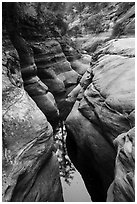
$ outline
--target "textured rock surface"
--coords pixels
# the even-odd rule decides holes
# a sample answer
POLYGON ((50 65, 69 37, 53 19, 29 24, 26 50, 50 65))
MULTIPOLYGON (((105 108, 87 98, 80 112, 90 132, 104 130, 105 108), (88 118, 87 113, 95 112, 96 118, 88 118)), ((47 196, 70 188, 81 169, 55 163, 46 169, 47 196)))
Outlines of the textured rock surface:
POLYGON ((25 91, 23 87, 22 82, 21 75, 14 62, 14 57, 9 56, 8 52, 3 55, 3 71, 2 75, 3 83, 3 93, 2 97, 3 101, 2 107, 3 107, 3 163, 3 201, 22 202, 26 201, 27 202, 33 201, 38 202, 53 201, 51 202, 59 201, 63 201, 61 185, 59 176, 59 172, 58 163, 53 150, 53 131, 51 126, 44 115, 40 110, 32 99, 28 95, 25 91))
MULTIPOLYGON (((32 42, 32 48, 34 53, 34 57, 37 68, 37 74, 38 76, 41 80, 48 88, 54 96, 62 118, 66 117, 69 113, 70 108, 67 109, 67 106, 72 106, 71 104, 67 104, 67 102, 65 99, 68 94, 78 83, 79 75, 76 71, 72 69, 70 62, 67 61, 66 57, 63 52, 60 43, 56 40, 51 38, 42 42, 32 42)), ((53 115, 52 113, 51 116, 53 115)))
POLYGON ((31 97, 36 103, 37 105, 40 109, 45 115, 50 123, 54 126, 58 121, 58 109, 57 109, 55 100, 52 94, 52 93, 49 92, 48 88, 40 79, 37 75, 37 66, 36 66, 33 54, 33 52, 28 43, 21 37, 15 36, 15 39, 12 41, 14 45, 17 50, 19 56, 21 69, 22 76, 24 83, 24 87, 25 89, 31 97))
POLYGON ((90 62, 90 56, 81 57, 80 53, 70 45, 71 43, 68 37, 62 37, 57 30, 57 28, 54 23, 55 16, 47 13, 49 12, 46 9, 42 15, 37 9, 38 3, 23 4, 22 6, 23 14, 20 18, 20 27, 17 22, 15 14, 13 10, 18 13, 20 11, 21 13, 21 4, 12 3, 5 7, 5 17, 9 20, 6 23, 6 30, 9 36, 12 43, 18 52, 23 80, 25 89, 38 106, 46 116, 51 125, 55 127, 59 120, 59 110, 60 112, 60 116, 62 119, 66 118, 69 113, 71 109, 73 104, 64 100, 71 91, 78 83, 80 78, 84 73, 89 66, 90 62), (70 65, 72 61, 73 66, 70 65), (49 22, 48 19, 48 14, 49 16, 49 22))
POLYGON ((108 195, 107 200, 109 202, 121 202, 125 201, 130 202, 134 202, 135 200, 135 128, 132 128, 132 129, 125 133, 123 133, 116 138, 114 142, 114 143, 117 147, 117 154, 115 166, 116 166, 115 171, 115 177, 114 181, 108 191, 108 195))
POLYGON ((118 36, 122 34, 130 35, 134 35, 135 37, 135 5, 134 5, 129 9, 128 9, 126 13, 120 15, 120 16, 117 21, 116 21, 114 26, 113 29, 112 35, 114 36, 118 36))
MULTIPOLYGON (((65 55, 67 59, 70 63, 73 70, 75 70, 78 74, 83 75, 89 67, 90 62, 91 60, 91 56, 87 54, 83 54, 83 55, 76 49, 78 48, 73 48, 71 45, 72 43, 71 39, 69 42, 69 38, 68 36, 65 38, 59 39, 59 42, 61 46, 62 50, 65 55)), ((76 44, 75 46, 77 47, 76 44)))
MULTIPOLYGON (((114 200, 121 201, 132 201, 131 197, 132 197, 134 186, 132 190, 131 188, 121 180, 122 184, 120 185, 117 178, 122 174, 121 179, 123 179, 125 174, 123 173, 128 171, 126 164, 122 163, 122 167, 118 167, 119 155, 119 151, 116 151, 113 142, 120 134, 127 132, 134 127, 134 111, 135 107, 134 84, 134 70, 135 64, 134 38, 124 38, 126 39, 113 40, 109 41, 106 45, 96 52, 93 58, 91 69, 86 72, 81 80, 80 86, 82 85, 83 87, 77 87, 77 91, 69 99, 78 98, 72 110, 66 120, 66 126, 68 135, 67 138, 67 142, 68 152, 72 160, 82 175, 85 181, 85 183, 93 201, 105 201, 107 198, 107 191, 115 176, 114 200), (129 194, 128 199, 125 194, 129 194), (116 175, 113 174, 116 170, 116 175), (84 81, 85 83, 85 90, 84 88, 84 81), (125 170, 118 170, 122 168, 125 170), (121 196, 118 195, 120 192, 121 196)), ((133 179, 134 165, 129 165, 131 169, 130 177, 133 179)), ((131 141, 128 148, 131 149, 131 145, 135 146, 132 140, 131 141)))
POLYGON ((71 63, 72 68, 81 75, 83 75, 90 66, 91 58, 91 56, 86 54, 83 54, 80 59, 73 60, 71 63))
POLYGON ((71 67, 70 63, 67 61, 65 56, 63 52, 62 51, 60 44, 55 40, 51 39, 47 40, 47 41, 35 44, 33 44, 34 56, 35 60, 38 70, 38 75, 41 79, 49 88, 50 91, 54 93, 55 96, 65 91, 65 87, 78 84, 77 83, 78 73, 74 71, 71 67))
POLYGON ((76 39, 78 46, 66 36, 61 37, 59 30, 64 27, 64 35, 67 29, 62 24, 58 17, 50 13, 46 7, 46 3, 12 3, 4 4, 3 15, 4 35, 6 30, 11 40, 18 53, 12 53, 14 57, 9 57, 6 51, 3 60, 3 168, 3 201, 62 201, 62 195, 59 177, 58 164, 55 156, 53 152, 52 128, 50 124, 55 128, 60 119, 64 121, 68 115, 66 122, 67 135, 67 147, 71 159, 84 178, 85 183, 93 201, 128 201, 134 201, 134 128, 135 124, 134 108, 134 61, 135 55, 133 38, 127 39, 112 40, 106 43, 104 47, 102 45, 109 40, 126 34, 134 37, 135 12, 134 2, 128 4, 110 3, 105 10, 100 9, 102 5, 98 3, 101 13, 94 9, 97 5, 93 3, 81 12, 73 16, 73 8, 72 11, 72 25, 76 19, 79 27, 81 23, 81 34, 85 32, 82 27, 85 26, 84 21, 88 21, 87 30, 91 25, 91 32, 109 31, 106 33, 101 33, 97 35, 87 35, 87 39, 76 39), (87 51, 93 56, 83 55, 77 49, 82 49, 84 53, 87 51), (89 13, 87 12, 90 7, 93 12, 89 13), (56 24, 58 20, 60 24, 58 28, 56 24), (21 75, 18 68, 21 67, 21 75), (95 13, 92 17, 91 13, 95 13), (16 58, 16 66, 14 63, 16 58), (28 91, 28 95, 24 90, 28 91))

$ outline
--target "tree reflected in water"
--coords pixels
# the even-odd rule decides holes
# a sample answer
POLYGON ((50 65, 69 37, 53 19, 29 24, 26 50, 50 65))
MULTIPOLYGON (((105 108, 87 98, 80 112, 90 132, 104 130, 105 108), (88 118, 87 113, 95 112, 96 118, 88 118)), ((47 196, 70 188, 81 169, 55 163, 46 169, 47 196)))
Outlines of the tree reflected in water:
POLYGON ((54 138, 56 143, 55 145, 57 149, 56 153, 59 163, 60 172, 60 176, 62 176, 67 184, 70 185, 72 180, 74 176, 73 175, 76 170, 75 169, 75 168, 71 162, 68 156, 66 146, 66 137, 67 133, 66 132, 65 125, 61 124, 63 125, 60 125, 56 131, 56 134, 54 134, 54 138))

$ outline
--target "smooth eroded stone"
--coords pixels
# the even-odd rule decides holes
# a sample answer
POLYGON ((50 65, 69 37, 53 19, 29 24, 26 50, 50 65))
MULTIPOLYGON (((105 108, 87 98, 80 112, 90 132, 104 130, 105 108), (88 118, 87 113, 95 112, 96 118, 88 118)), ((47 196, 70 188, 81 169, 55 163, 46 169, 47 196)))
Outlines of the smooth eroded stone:
POLYGON ((18 86, 15 82, 21 80, 17 74, 12 75, 8 69, 10 67, 3 66, 3 102, 2 106, 3 110, 2 123, 3 138, 2 136, 3 146, 3 161, 2 165, 3 177, 2 186, 3 201, 14 202, 38 202, 63 201, 62 194, 62 190, 59 175, 59 169, 57 159, 53 152, 53 147, 54 143, 53 138, 53 131, 51 126, 47 120, 45 116, 37 106, 35 102, 31 99, 24 89, 22 85, 18 86))
POLYGON ((115 177, 113 182, 111 186, 108 190, 108 194, 107 201, 110 202, 134 202, 135 198, 135 128, 133 128, 128 131, 129 132, 123 133, 116 138, 114 142, 117 147, 117 154, 115 166, 115 177))
MULTIPOLYGON (((80 90, 78 90, 77 99, 70 114, 66 119, 67 139, 68 154, 76 167, 80 171, 93 201, 106 201, 108 188, 115 189, 113 195, 108 193, 109 197, 114 201, 134 201, 134 189, 133 185, 128 183, 133 183, 134 179, 134 161, 129 155, 127 159, 128 159, 131 170, 126 175, 129 179, 124 180, 125 176, 125 170, 127 173, 127 164, 125 152, 122 157, 123 152, 119 153, 114 146, 113 142, 120 134, 124 134, 133 128, 135 124, 135 70, 135 63, 134 50, 135 43, 134 38, 123 38, 125 39, 112 40, 108 42, 96 52, 96 60, 91 68, 86 71, 80 82, 80 90), (120 167, 118 167, 118 162, 121 162, 120 167), (114 179, 114 188, 112 182, 114 179)), ((129 141, 127 146, 125 143, 126 151, 131 151, 133 143, 129 141)), ((73 93, 70 97, 74 98, 73 93)))

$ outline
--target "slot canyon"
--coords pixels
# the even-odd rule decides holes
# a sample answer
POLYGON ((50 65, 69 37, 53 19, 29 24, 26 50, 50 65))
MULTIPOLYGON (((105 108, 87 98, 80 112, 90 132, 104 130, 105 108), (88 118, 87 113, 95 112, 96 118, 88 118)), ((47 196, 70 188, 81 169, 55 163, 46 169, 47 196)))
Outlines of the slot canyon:
POLYGON ((2 2, 2 9, 2 196, 3 202, 135 202, 135 197, 135 2, 2 2))

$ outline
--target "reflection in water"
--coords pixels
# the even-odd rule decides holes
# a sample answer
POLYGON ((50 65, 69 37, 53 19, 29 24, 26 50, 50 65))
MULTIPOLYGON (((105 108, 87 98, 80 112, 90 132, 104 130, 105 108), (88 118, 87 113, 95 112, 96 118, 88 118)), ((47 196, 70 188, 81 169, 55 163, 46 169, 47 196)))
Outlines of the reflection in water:
POLYGON ((61 181, 63 189, 63 193, 64 201, 67 202, 91 202, 91 199, 88 193, 82 178, 78 171, 75 168, 71 162, 67 154, 66 143, 66 133, 65 126, 63 125, 59 127, 55 135, 54 136, 55 142, 56 140, 56 145, 55 145, 57 149, 56 154, 58 158, 60 171, 61 181))
POLYGON ((78 171, 75 171, 73 175, 74 177, 71 181, 71 185, 69 185, 65 182, 63 177, 61 177, 61 181, 63 189, 63 193, 64 201, 67 202, 91 202, 91 199, 89 194, 88 193, 82 178, 80 174, 79 175, 78 171))
POLYGON ((60 176, 63 177, 64 177, 65 182, 70 185, 71 183, 72 178, 73 180, 74 174, 74 173, 76 170, 70 160, 67 154, 66 143, 66 130, 64 125, 61 126, 63 127, 59 127, 56 134, 55 133, 54 138, 56 142, 57 151, 56 154, 58 158, 60 171, 60 176))

